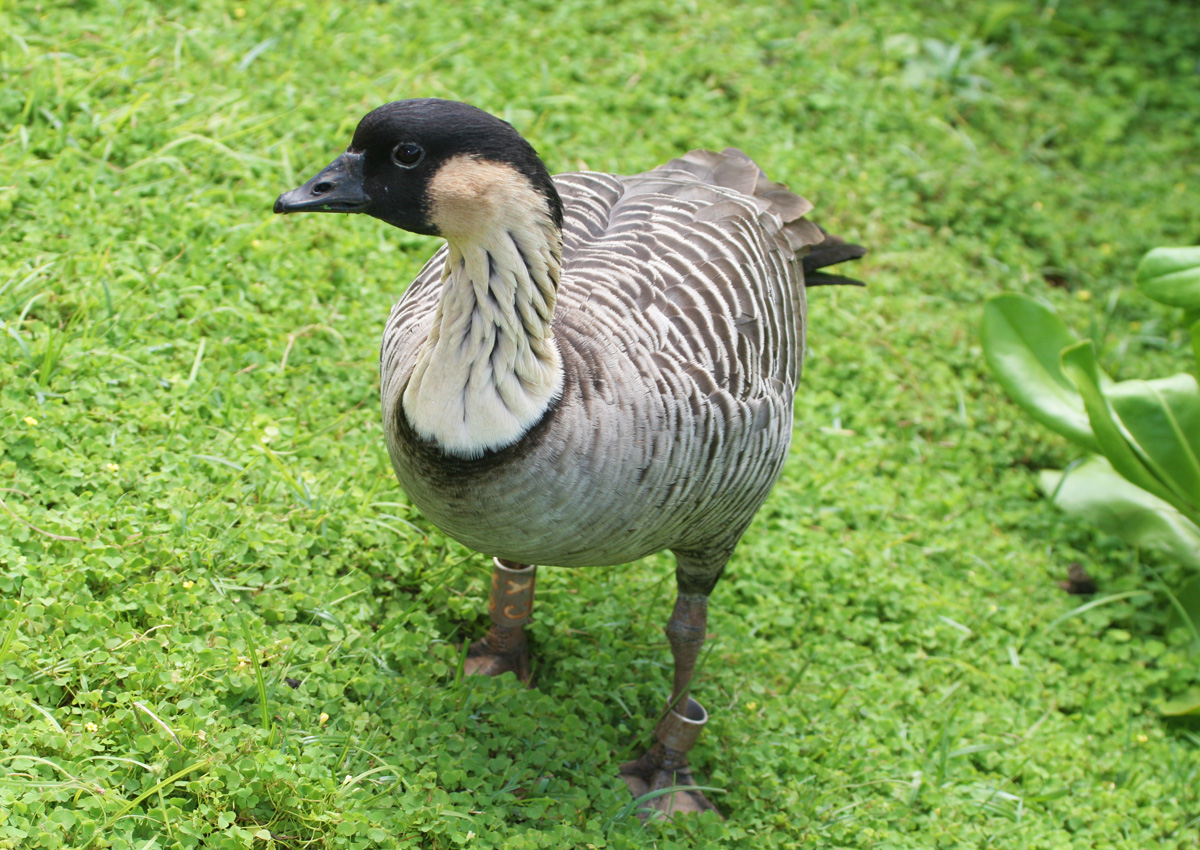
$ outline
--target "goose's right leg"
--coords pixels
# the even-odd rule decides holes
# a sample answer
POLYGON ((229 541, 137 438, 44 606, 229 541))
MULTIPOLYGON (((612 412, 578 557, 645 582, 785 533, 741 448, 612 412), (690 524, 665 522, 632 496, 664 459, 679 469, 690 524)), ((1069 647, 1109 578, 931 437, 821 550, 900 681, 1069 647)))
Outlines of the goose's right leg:
POLYGON ((654 813, 665 816, 714 810, 714 806, 696 786, 687 757, 707 721, 707 711, 689 695, 690 685, 707 630, 708 587, 702 592, 688 592, 682 582, 674 608, 665 630, 670 644, 674 661, 673 691, 664 715, 654 730, 655 743, 635 761, 621 765, 619 772, 634 798, 666 789, 676 789, 650 799, 638 815, 644 819, 654 813))
POLYGON ((493 676, 512 671, 522 683, 528 684, 531 677, 530 659, 525 630, 532 611, 537 566, 505 561, 495 558, 489 601, 489 613, 492 623, 490 630, 484 637, 470 644, 464 666, 464 674, 493 676))

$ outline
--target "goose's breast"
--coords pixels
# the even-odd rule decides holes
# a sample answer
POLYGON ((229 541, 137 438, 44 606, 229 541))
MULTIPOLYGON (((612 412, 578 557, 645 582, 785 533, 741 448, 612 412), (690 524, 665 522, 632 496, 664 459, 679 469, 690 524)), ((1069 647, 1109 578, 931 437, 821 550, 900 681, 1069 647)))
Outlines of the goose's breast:
POLYGON ((411 431, 398 404, 385 404, 389 450, 399 482, 423 515, 456 540, 483 553, 525 563, 565 566, 593 566, 625 563, 666 548, 703 549, 737 537, 773 484, 786 451, 791 425, 790 400, 763 401, 756 406, 701 395, 686 372, 639 367, 635 361, 613 355, 594 335, 562 329, 567 376, 563 397, 542 422, 514 446, 471 460, 449 457, 411 431), (640 382, 649 384, 633 393, 629 391, 640 382))

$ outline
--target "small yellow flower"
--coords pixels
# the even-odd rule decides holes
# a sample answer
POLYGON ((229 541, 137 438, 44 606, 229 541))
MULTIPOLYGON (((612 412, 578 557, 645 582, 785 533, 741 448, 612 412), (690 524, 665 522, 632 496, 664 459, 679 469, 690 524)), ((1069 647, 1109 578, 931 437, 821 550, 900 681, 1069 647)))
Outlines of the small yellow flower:
POLYGON ((251 659, 245 656, 238 656, 237 670, 243 670, 249 667, 251 663, 251 659))
POLYGON ((25 416, 23 421, 30 427, 34 427, 38 425, 38 420, 31 416, 25 416))
POLYGON ((331 716, 327 713, 323 712, 319 716, 319 725, 323 726, 327 723, 331 716))
POLYGON ((194 585, 194 581, 190 580, 186 580, 182 582, 183 589, 191 589, 194 585))
POLYGON ((111 473, 115 473, 119 472, 120 468, 119 464, 110 462, 105 465, 105 469, 111 473))
POLYGON ((1147 735, 1144 734, 1140 734, 1136 736, 1139 743, 1147 743, 1149 739, 1147 735))
POLYGON ((85 729, 90 733, 94 733, 98 731, 98 725, 93 722, 87 722, 85 725, 85 729))
POLYGON ((1032 204, 1032 208, 1036 211, 1040 211, 1045 207, 1041 201, 1036 201, 1032 204))
POLYGON ((205 730, 200 730, 196 732, 196 736, 199 740, 203 742, 207 740, 207 735, 205 730))
POLYGON ((1080 290, 1076 293, 1076 297, 1080 300, 1086 302, 1091 300, 1092 294, 1090 290, 1080 290))
POLYGON ((245 9, 241 7, 234 8, 234 14, 235 18, 241 19, 245 17, 246 13, 245 9))
POLYGON ((746 704, 746 709, 751 712, 755 711, 759 707, 757 701, 751 701, 746 704))

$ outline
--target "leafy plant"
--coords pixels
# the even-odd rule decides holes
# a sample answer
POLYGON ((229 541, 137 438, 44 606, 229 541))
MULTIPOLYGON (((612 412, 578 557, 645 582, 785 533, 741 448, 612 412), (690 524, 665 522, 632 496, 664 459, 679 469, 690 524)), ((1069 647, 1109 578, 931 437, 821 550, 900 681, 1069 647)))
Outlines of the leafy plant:
MULTIPOLYGON (((1023 294, 1005 293, 991 298, 985 308, 982 329, 984 354, 995 376, 1013 400, 1035 419, 1093 455, 1065 471, 1042 471, 1038 486, 1063 510, 1083 517, 1133 545, 1157 550, 1176 563, 1200 571, 1200 388, 1194 375, 1181 373, 1158 379, 1115 382, 1100 369, 1093 340, 1079 340, 1049 307, 1023 294)), ((1158 248, 1148 253, 1137 268, 1136 285, 1149 298, 1186 309, 1194 348, 1200 356, 1200 248, 1158 248)), ((1174 594, 1176 599, 1196 599, 1200 580, 1194 577, 1174 594)), ((1200 620, 1200 604, 1186 610, 1193 629, 1200 620)))
POLYGON ((980 71, 984 70, 993 51, 991 47, 974 40, 953 43, 930 37, 920 39, 908 34, 896 34, 885 39, 885 51, 903 58, 903 82, 911 88, 919 90, 940 90, 970 102, 981 100, 992 84, 980 71))

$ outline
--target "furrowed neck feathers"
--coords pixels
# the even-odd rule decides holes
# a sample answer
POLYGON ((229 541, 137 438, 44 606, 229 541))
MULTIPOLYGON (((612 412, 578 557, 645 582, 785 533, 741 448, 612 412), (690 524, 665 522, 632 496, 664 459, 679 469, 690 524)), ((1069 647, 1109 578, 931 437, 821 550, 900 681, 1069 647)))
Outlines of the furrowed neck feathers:
POLYGON ((551 328, 561 263, 561 234, 543 194, 533 188, 527 178, 503 164, 462 157, 443 166, 429 188, 431 219, 449 243, 441 294, 431 330, 403 395, 403 411, 419 436, 434 441, 447 454, 469 458, 516 443, 546 412, 562 392, 563 366, 551 328))

